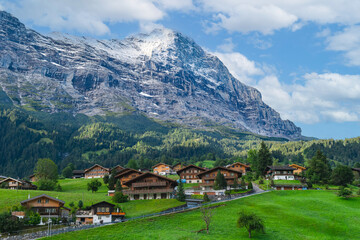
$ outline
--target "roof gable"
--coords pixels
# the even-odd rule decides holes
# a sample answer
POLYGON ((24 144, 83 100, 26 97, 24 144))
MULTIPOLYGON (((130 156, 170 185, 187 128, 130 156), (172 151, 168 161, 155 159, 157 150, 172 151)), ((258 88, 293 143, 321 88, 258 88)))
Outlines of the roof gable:
POLYGON ((251 167, 247 165, 239 162, 237 162, 232 164, 229 166, 240 165, 246 168, 247 168, 251 167))
POLYGON ((172 179, 159 175, 149 172, 145 172, 147 173, 144 173, 124 183, 124 185, 127 185, 142 178, 144 178, 148 176, 154 176, 160 179, 163 179, 169 181, 173 183, 176 183, 176 181, 172 179))
POLYGON ((43 198, 47 198, 63 204, 65 204, 65 202, 56 198, 54 198, 45 194, 40 194, 42 195, 39 195, 29 199, 21 201, 20 203, 23 204, 37 199, 45 197, 43 198))
POLYGON ((111 171, 110 170, 109 168, 106 168, 98 164, 97 164, 93 165, 93 166, 89 168, 84 170, 84 174, 85 173, 96 167, 99 167, 107 171, 111 171))
POLYGON ((138 173, 142 174, 143 173, 139 171, 134 169, 126 168, 128 169, 124 169, 119 172, 115 177, 116 178, 122 177, 127 175, 130 174, 134 173, 138 173))
POLYGON ((160 165, 164 165, 170 167, 171 169, 171 166, 167 164, 163 163, 159 163, 151 167, 153 168, 153 169, 158 166, 160 165))
POLYGON ((206 171, 206 169, 201 167, 199 167, 195 165, 191 164, 191 165, 186 166, 177 171, 178 174, 181 174, 181 172, 187 169, 192 167, 202 171, 206 171))
POLYGON ((305 170, 306 168, 296 164, 292 164, 288 166, 299 169, 305 170))
POLYGON ((1 181, 0 180, 0 184, 4 182, 10 181, 9 180, 18 182, 19 183, 23 183, 23 181, 9 177, 6 178, 1 181))
POLYGON ((203 172, 199 173, 198 176, 199 176, 209 173, 216 171, 216 172, 220 170, 228 171, 240 174, 243 174, 240 172, 229 168, 221 167, 223 166, 219 166, 214 168, 213 168, 203 172))
POLYGON ((99 205, 107 205, 112 207, 116 206, 115 205, 105 201, 100 201, 102 202, 99 202, 95 204, 91 205, 91 207, 95 207, 99 205))

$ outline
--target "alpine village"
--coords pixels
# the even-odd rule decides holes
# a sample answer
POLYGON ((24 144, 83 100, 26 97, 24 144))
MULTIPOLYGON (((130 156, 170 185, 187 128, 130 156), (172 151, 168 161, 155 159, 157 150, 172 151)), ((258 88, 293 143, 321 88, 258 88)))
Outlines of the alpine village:
POLYGON ((0 239, 270 239, 360 239, 360 137, 337 140, 302 136, 300 127, 288 120, 282 120, 277 112, 263 102, 259 91, 242 83, 233 76, 219 59, 204 50, 190 38, 172 30, 162 28, 118 40, 100 40, 57 33, 45 35, 31 29, 9 12, 0 11, 0 239))

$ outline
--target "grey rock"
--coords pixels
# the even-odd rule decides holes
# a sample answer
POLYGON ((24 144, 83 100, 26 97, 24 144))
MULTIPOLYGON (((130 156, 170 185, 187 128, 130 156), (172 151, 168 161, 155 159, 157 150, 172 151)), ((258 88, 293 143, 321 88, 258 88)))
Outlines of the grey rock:
POLYGON ((205 128, 210 124, 221 124, 262 135, 292 139, 300 139, 301 129, 288 120, 282 120, 279 114, 263 102, 259 91, 242 83, 231 75, 226 67, 217 57, 206 52, 191 39, 177 32, 166 29, 157 29, 149 34, 139 34, 120 40, 99 40, 56 33, 45 36, 25 27, 19 20, 3 10, 0 14, 0 85, 14 103, 42 111, 53 112, 65 111, 73 113, 84 113, 90 116, 112 112, 121 113, 132 111, 139 111, 150 117, 164 121, 174 122, 197 128, 205 128))

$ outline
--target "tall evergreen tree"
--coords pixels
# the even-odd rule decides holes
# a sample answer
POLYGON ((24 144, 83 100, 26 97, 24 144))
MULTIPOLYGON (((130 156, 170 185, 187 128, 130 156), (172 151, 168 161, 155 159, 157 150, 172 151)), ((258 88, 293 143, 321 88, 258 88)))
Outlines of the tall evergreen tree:
POLYGON ((348 184, 352 183, 352 182, 354 179, 354 175, 351 168, 347 166, 343 165, 339 165, 332 171, 331 178, 331 182, 336 185, 340 185, 345 186, 348 184))
POLYGON ((225 178, 223 174, 221 174, 220 170, 218 170, 216 178, 215 177, 214 188, 215 190, 226 189, 227 187, 227 183, 225 178))
POLYGON ((185 201, 186 197, 184 189, 183 182, 182 183, 181 179, 179 179, 179 182, 177 190, 177 200, 183 202, 185 201))
POLYGON ((319 150, 317 150, 316 154, 308 163, 306 174, 306 176, 311 183, 321 183, 325 184, 328 183, 331 175, 331 167, 329 162, 324 154, 319 150))
POLYGON ((257 157, 252 165, 258 177, 259 176, 265 176, 266 172, 266 167, 272 165, 273 160, 270 152, 264 141, 262 141, 258 152, 257 157))

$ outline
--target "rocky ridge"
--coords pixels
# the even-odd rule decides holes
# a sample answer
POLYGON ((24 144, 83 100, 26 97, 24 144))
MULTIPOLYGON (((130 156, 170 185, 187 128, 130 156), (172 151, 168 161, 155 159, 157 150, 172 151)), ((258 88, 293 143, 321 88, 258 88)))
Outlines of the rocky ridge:
POLYGON ((254 88, 245 85, 231 75, 226 67, 217 57, 206 52, 191 39, 177 32, 167 29, 157 29, 149 34, 139 34, 120 40, 100 40, 57 33, 53 33, 46 36, 27 28, 16 18, 4 11, 0 11, 0 86, 15 104, 31 109, 52 112, 66 111, 73 113, 83 113, 91 116, 100 114, 119 113, 138 111, 156 119, 184 124, 192 127, 201 128, 213 123, 221 124, 262 135, 292 139, 299 139, 302 131, 290 121, 281 119, 279 114, 262 101, 260 92, 254 88))

